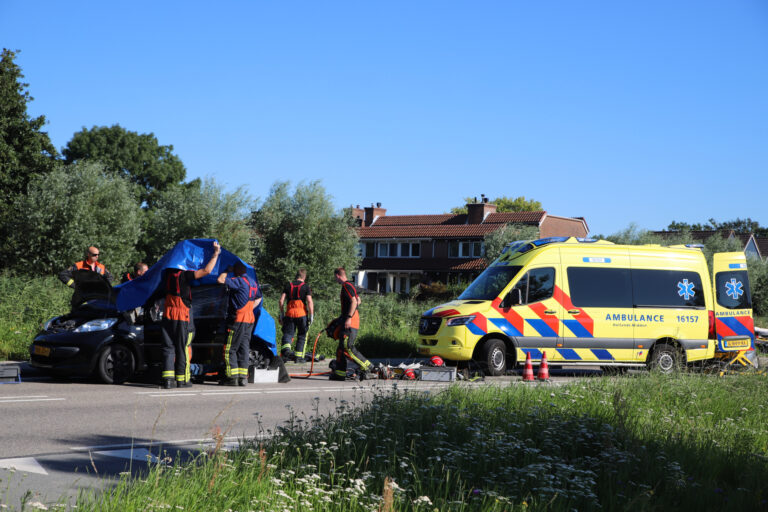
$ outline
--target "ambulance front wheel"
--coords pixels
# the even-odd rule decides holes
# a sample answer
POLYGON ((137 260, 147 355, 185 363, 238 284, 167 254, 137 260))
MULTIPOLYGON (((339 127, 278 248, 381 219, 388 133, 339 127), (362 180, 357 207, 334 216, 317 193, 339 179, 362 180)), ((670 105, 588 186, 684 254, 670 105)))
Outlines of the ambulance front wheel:
POLYGON ((678 351, 674 346, 664 343, 663 343, 656 346, 651 357, 650 368, 653 371, 657 371, 664 374, 668 374, 677 369, 680 364, 680 355, 678 351))
POLYGON ((500 376, 505 374, 507 366, 506 359, 506 347, 503 341, 498 339, 488 339, 483 346, 481 354, 482 357, 481 362, 485 368, 488 375, 495 376, 500 376))

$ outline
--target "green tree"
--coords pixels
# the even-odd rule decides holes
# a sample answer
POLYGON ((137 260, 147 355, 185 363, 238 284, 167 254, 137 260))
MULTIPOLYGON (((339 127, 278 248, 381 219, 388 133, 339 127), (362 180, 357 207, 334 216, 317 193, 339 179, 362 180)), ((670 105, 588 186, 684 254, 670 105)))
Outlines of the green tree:
POLYGON ((135 247, 140 235, 140 223, 141 209, 129 192, 131 186, 126 180, 104 172, 101 165, 92 162, 68 166, 60 165, 46 176, 36 176, 29 184, 29 193, 16 199, 8 222, 9 232, 8 244, 15 249, 12 259, 7 260, 9 266, 22 273, 43 274, 57 273, 62 269, 83 258, 84 252, 91 245, 97 246, 103 256, 100 261, 105 264, 113 275, 117 275, 128 267, 136 258, 135 247))
POLYGON ((118 125, 95 127, 89 130, 84 128, 74 135, 62 152, 67 163, 71 163, 86 160, 96 160, 101 162, 109 172, 125 177, 136 185, 136 198, 149 206, 153 204, 155 192, 164 190, 170 186, 181 183, 185 179, 186 170, 180 158, 172 153, 173 145, 160 145, 154 134, 140 134, 126 129, 118 125))
POLYGON ((251 255, 251 231, 249 225, 249 217, 254 203, 242 186, 232 193, 225 193, 221 185, 217 184, 213 178, 208 178, 202 184, 174 185, 157 194, 155 206, 147 212, 144 238, 140 247, 147 261, 154 262, 181 240, 191 238, 217 238, 224 248, 245 259, 249 259, 251 255))
POLYGON ((34 99, 27 90, 28 84, 22 81, 24 76, 19 66, 14 61, 18 52, 3 49, 0 59, 0 239, 5 240, 7 236, 6 229, 6 216, 9 212, 9 206, 20 196, 26 194, 28 183, 37 176, 44 175, 53 170, 58 155, 46 132, 40 130, 47 123, 44 115, 32 119, 27 112, 27 104, 34 99))
MULTIPOLYGON (((540 211, 543 209, 541 202, 531 199, 527 199, 523 196, 513 198, 505 196, 501 196, 489 202, 497 206, 497 212, 511 212, 534 211, 540 211)), ((466 204, 459 207, 455 207, 451 209, 451 213, 458 214, 467 214, 467 209, 466 204)), ((466 197, 464 203, 477 203, 476 198, 466 197)))
POLYGON ((754 221, 750 218, 743 219, 739 218, 732 220, 721 222, 716 221, 714 218, 710 218, 707 223, 695 223, 693 224, 682 222, 673 221, 669 224, 667 229, 674 231, 689 230, 734 230, 734 232, 741 234, 754 234, 757 236, 768 236, 768 227, 761 226, 758 221, 754 221))
POLYGON ((539 231, 535 226, 520 224, 508 224, 503 227, 486 235, 484 240, 485 250, 485 257, 490 263, 500 256, 503 249, 511 242, 518 240, 533 240, 539 238, 539 231))
POLYGON ((334 208, 330 197, 317 180, 305 185, 300 183, 291 196, 289 182, 276 182, 262 205, 252 216, 253 228, 256 233, 257 265, 261 278, 275 286, 281 286, 286 280, 291 279, 300 266, 308 270, 308 281, 316 293, 327 296, 335 284, 332 279, 334 267, 344 266, 350 272, 358 267, 357 244, 358 238, 354 228, 354 220, 348 212, 337 212, 334 208))

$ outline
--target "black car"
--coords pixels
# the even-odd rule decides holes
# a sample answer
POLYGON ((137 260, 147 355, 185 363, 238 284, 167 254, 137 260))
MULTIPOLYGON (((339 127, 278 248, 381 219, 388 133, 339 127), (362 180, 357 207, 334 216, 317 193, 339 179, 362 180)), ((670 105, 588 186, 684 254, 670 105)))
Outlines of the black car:
MULTIPOLYGON (((118 311, 116 299, 121 287, 113 288, 102 275, 86 270, 79 270, 75 276, 75 291, 70 312, 47 321, 30 346, 31 366, 45 369, 58 376, 94 376, 105 383, 120 383, 141 376, 151 379, 159 378, 162 365, 161 342, 161 323, 165 296, 155 294, 143 307, 128 311, 118 311)), ((192 373, 200 378, 215 372, 224 365, 224 349, 227 334, 226 323, 228 300, 225 286, 218 283, 192 287, 192 299, 191 318, 195 333, 192 344, 192 373)), ((266 341, 253 335, 251 342, 251 366, 258 368, 276 367, 279 362, 274 346, 274 340, 266 341)))

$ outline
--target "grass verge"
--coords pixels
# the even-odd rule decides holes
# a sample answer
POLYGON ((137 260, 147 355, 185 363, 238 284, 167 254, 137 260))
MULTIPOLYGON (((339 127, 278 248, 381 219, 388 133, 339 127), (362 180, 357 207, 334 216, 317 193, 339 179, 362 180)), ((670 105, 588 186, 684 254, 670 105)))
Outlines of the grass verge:
POLYGON ((187 466, 154 466, 141 481, 123 480, 110 494, 80 498, 78 510, 120 511, 131 510, 235 510, 239 511, 360 510, 488 511, 519 510, 765 510, 768 506, 764 489, 768 476, 768 399, 765 374, 745 374, 716 378, 706 375, 682 374, 673 376, 645 375, 615 379, 594 378, 559 387, 519 385, 470 389, 455 386, 437 393, 408 392, 378 393, 358 406, 338 400, 335 414, 306 416, 295 412, 269 441, 230 453, 215 450, 187 466))

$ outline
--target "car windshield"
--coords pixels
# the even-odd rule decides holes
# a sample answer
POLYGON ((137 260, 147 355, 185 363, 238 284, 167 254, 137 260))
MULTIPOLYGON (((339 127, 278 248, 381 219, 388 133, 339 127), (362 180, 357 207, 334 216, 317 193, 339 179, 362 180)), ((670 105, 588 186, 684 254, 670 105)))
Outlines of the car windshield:
POLYGON ((478 276, 462 294, 457 298, 461 300, 491 300, 496 298, 504 288, 516 275, 521 270, 521 266, 496 265, 488 268, 478 276))

